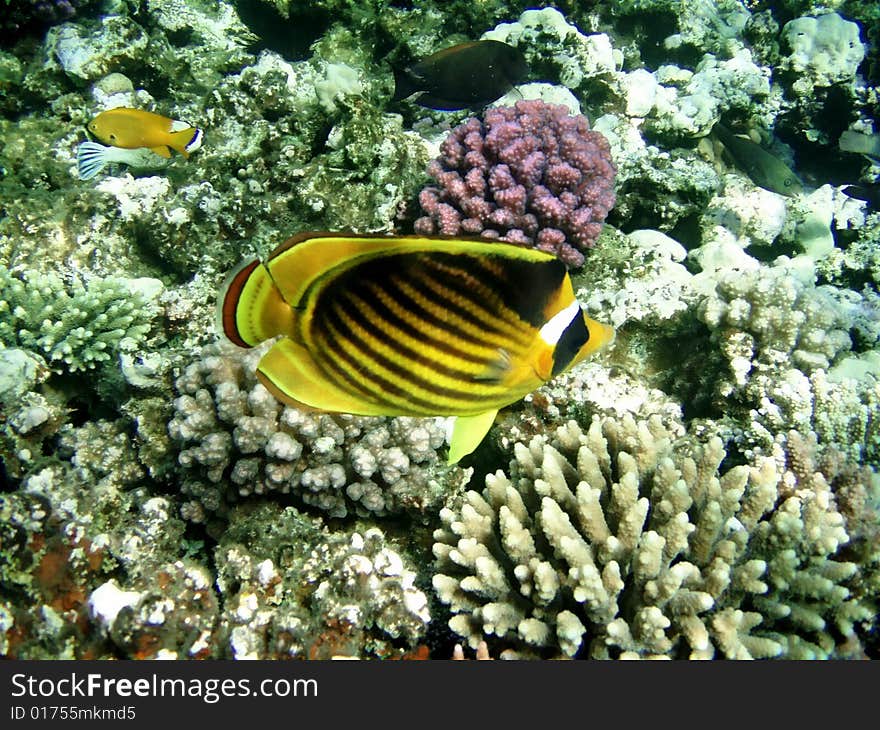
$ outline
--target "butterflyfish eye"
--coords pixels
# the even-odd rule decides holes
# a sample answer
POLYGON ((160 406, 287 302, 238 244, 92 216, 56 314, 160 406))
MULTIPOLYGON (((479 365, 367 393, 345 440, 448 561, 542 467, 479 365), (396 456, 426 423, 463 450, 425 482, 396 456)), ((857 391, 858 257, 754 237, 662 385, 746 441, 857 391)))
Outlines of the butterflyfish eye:
POLYGON ((111 140, 115 140, 116 139, 116 135, 114 134, 110 134, 109 137, 111 140))
POLYGON ((793 181, 792 180, 791 178, 785 178, 784 182, 784 186, 786 187, 790 187, 791 186, 793 181))

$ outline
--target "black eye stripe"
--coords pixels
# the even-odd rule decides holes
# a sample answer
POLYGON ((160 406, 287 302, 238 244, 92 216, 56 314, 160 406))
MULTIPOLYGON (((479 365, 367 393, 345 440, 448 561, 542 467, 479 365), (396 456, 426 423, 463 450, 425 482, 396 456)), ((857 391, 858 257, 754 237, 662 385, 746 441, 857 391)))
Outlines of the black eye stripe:
POLYGON ((578 312, 563 332, 558 341, 553 353, 552 377, 558 375, 569 365, 580 350, 589 339, 589 332, 582 312, 578 312))

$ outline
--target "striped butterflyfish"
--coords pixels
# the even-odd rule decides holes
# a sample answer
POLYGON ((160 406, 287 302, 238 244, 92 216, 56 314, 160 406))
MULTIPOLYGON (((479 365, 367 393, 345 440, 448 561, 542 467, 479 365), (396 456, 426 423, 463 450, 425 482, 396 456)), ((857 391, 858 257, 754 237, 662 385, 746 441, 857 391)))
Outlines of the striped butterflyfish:
POLYGON ((448 463, 454 463, 477 447, 492 424, 499 408, 515 402, 608 343, 614 337, 612 328, 587 318, 575 298, 565 264, 548 253, 504 243, 433 237, 311 233, 298 235, 278 247, 263 264, 257 259, 242 264, 229 277, 218 303, 218 324, 231 342, 247 348, 283 334, 259 362, 256 376, 283 403, 314 410, 378 416, 455 416, 448 463))

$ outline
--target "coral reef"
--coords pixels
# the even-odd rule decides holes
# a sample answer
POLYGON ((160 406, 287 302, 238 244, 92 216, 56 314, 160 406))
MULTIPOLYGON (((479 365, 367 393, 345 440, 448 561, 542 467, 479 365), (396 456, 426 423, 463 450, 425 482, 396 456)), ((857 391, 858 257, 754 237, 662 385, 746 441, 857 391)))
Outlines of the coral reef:
POLYGON ((426 595, 414 584, 416 573, 407 557, 399 552, 378 527, 358 528, 330 533, 315 519, 308 518, 291 508, 281 510, 265 505, 253 509, 239 508, 216 554, 218 563, 218 586, 225 607, 220 620, 227 635, 229 655, 238 658, 296 657, 315 659, 402 656, 401 646, 413 649, 424 635, 429 618, 426 595))
POLYGON ((513 108, 503 107, 487 110, 482 122, 474 117, 454 129, 441 146, 441 156, 427 168, 440 187, 428 186, 419 195, 419 203, 426 214, 414 222, 417 233, 454 235, 462 233, 526 244, 555 254, 571 267, 583 265, 583 251, 593 246, 601 231, 601 225, 615 201, 613 186, 615 170, 605 138, 590 130, 585 116, 569 116, 567 108, 534 100, 517 102, 513 108))
POLYGON ((799 74, 793 88, 801 96, 816 86, 826 87, 839 82, 852 80, 865 54, 865 47, 860 38, 860 30, 857 24, 846 20, 838 14, 832 12, 815 17, 805 16, 789 21, 782 29, 782 38, 790 49, 791 53, 782 60, 781 68, 799 74))
POLYGON ((5 0, 3 17, 0 21, 0 29, 3 33, 5 42, 7 34, 13 37, 37 31, 51 25, 70 19, 94 4, 93 0, 5 0))
POLYGON ((532 69, 550 67, 561 84, 570 89, 576 89, 591 81, 601 81, 615 71, 622 61, 619 51, 615 50, 609 36, 604 33, 585 35, 574 25, 570 24, 557 9, 550 7, 537 10, 526 10, 516 22, 500 24, 483 35, 482 39, 501 41, 518 48, 524 55, 532 69))
MULTIPOLYGON (((713 291, 699 302, 697 316, 710 327, 711 337, 726 365, 727 372, 712 380, 713 400, 731 416, 741 407, 748 413, 747 425, 737 436, 744 448, 759 446, 767 450, 775 433, 788 427, 820 433, 825 444, 834 445, 857 459, 877 463, 880 446, 880 427, 876 414, 880 385, 870 370, 849 372, 850 358, 844 358, 852 346, 850 331, 859 331, 858 311, 873 312, 870 293, 863 299, 858 294, 828 286, 817 287, 803 283, 782 267, 720 275, 713 291)), ((872 348, 877 340, 876 327, 870 326, 861 330, 872 348)))
POLYGON ((462 635, 482 656, 878 657, 880 404, 880 215, 870 197, 880 170, 875 159, 838 148, 843 132, 878 133, 878 4, 843 1, 633 0, 526 9, 527 2, 203 1, 6 0, 0 44, 0 654, 17 658, 450 657, 462 635), (260 351, 240 352, 215 343, 216 291, 238 261, 266 255, 292 234, 306 230, 405 233, 416 230, 493 236, 554 251, 571 266, 576 297, 591 317, 616 326, 614 347, 503 410, 466 469, 445 466, 446 425, 433 419, 373 419, 298 411, 275 402, 252 375, 260 351), (453 44, 485 38, 514 44, 529 62, 530 77, 490 108, 448 113, 393 100, 394 71, 453 44), (76 152, 91 118, 118 105, 153 111, 204 128, 202 149, 146 169, 110 164, 91 181, 78 178, 76 152), (712 130, 719 121, 795 173, 804 187, 786 197, 758 186, 763 177, 732 157, 712 130), (431 533, 438 529, 438 587, 447 607, 432 592, 431 533))
POLYGON ((855 642, 860 632, 877 619, 870 592, 862 592, 863 567, 840 556, 850 538, 827 479, 800 463, 789 469, 771 459, 718 471, 726 452, 718 437, 701 444, 683 441, 680 424, 666 425, 657 417, 646 420, 596 418, 585 432, 573 420, 553 433, 516 445, 509 476, 500 471, 487 476, 483 493, 468 492, 460 510, 443 510, 434 548, 439 571, 433 579, 439 598, 455 612, 449 626, 475 648, 483 637, 498 637, 500 645, 550 655, 635 658, 660 656, 702 658, 826 657, 855 642))

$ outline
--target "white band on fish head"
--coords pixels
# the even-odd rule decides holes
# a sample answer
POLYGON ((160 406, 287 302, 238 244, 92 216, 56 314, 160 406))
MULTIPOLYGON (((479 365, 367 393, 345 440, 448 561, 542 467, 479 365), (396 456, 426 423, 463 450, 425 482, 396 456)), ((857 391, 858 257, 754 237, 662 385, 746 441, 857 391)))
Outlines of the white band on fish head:
POLYGON ((575 300, 569 305, 551 317, 540 329, 540 336, 547 345, 555 346, 566 329, 581 311, 579 303, 575 300))

